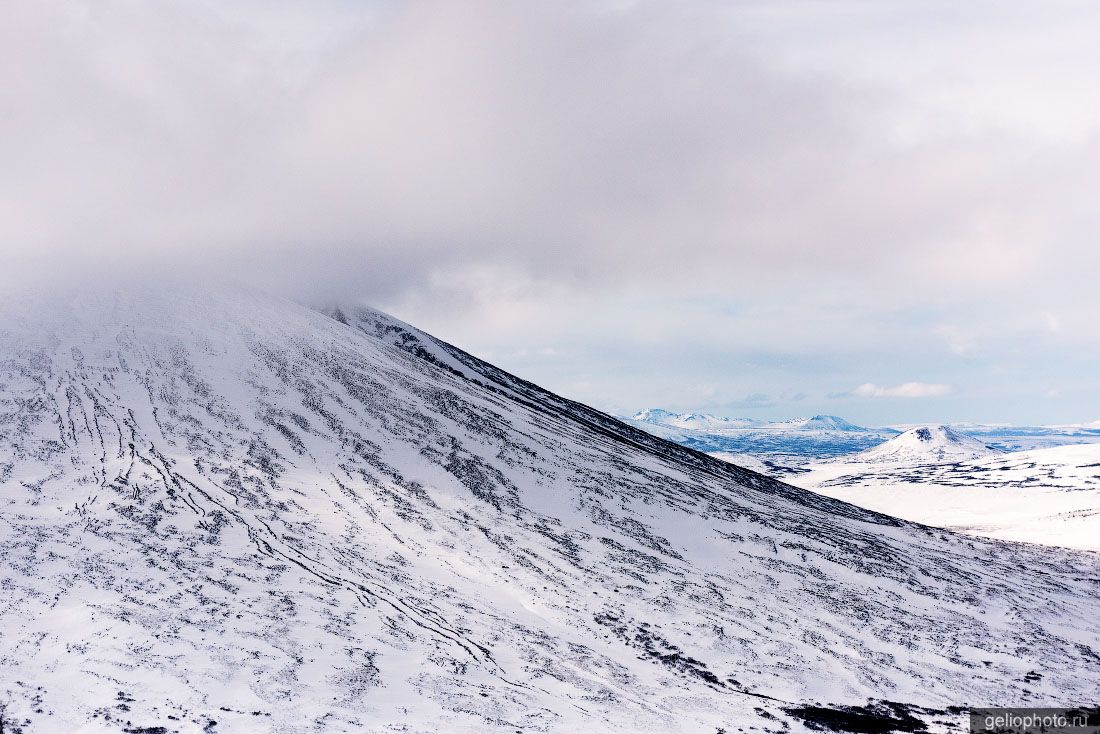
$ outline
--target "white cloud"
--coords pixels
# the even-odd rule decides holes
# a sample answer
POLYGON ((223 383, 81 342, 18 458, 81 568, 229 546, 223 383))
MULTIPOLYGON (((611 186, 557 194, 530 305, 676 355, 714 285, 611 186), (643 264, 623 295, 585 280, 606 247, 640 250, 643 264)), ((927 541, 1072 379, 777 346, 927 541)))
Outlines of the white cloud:
POLYGON ((949 394, 952 390, 951 386, 944 384, 939 384, 916 382, 906 382, 892 387, 879 386, 871 383, 864 383, 855 388, 851 394, 858 397, 871 398, 893 397, 912 398, 940 397, 949 394))
MULTIPOLYGON (((544 284, 609 289, 660 279, 718 292, 729 284, 803 278, 856 279, 862 288, 997 287, 1037 279, 1072 258, 1094 208, 1072 192, 1094 189, 1100 156, 1092 143, 1033 141, 1000 131, 995 123, 974 131, 966 114, 914 142, 895 136, 896 117, 912 118, 935 80, 924 79, 917 95, 905 73, 847 77, 847 65, 775 62, 801 39, 819 56, 837 45, 798 19, 801 2, 759 16, 748 6, 727 16, 721 4, 472 1, 363 3, 360 18, 344 2, 193 2, 133 3, 120 0, 16 0, 0 9, 0 80, 9 101, 0 121, 0 249, 8 265, 36 261, 217 267, 302 288, 303 280, 386 299, 429 289, 472 268, 521 273, 544 284)), ((959 23, 946 6, 934 7, 918 40, 900 31, 898 42, 922 47, 943 23, 959 23)), ((858 7, 843 4, 820 25, 860 27, 858 7)), ((851 45, 879 55, 883 28, 875 26, 851 45)), ((1018 99, 1003 115, 1024 114, 1018 99)))
MULTIPOLYGON (((1065 405, 1095 415, 1100 403, 1089 369, 1100 356, 1093 275, 1100 267, 1100 251, 1088 237, 1100 228, 1093 192, 1100 188, 1099 8, 1082 3, 976 2, 880 2, 656 3, 609 0, 470 0, 461 4, 418 0, 12 0, 0 4, 0 280, 65 265, 83 275, 125 267, 151 278, 165 272, 225 273, 319 299, 361 298, 482 353, 501 355, 508 368, 599 405, 699 401, 698 409, 731 410, 749 393, 826 395, 833 385, 855 385, 868 373, 890 386, 913 374, 935 374, 959 390, 932 410, 989 394, 972 412, 1014 404, 995 395, 1039 394, 1030 380, 1065 385, 1065 405), (1017 326, 1022 299, 1041 304, 1058 318, 1017 326), (549 360, 537 351, 549 344, 563 356, 549 360)), ((894 409, 893 404, 863 400, 852 409, 894 409)), ((799 410, 825 409, 808 397, 799 410)))
POLYGON ((958 326, 948 324, 936 328, 935 332, 943 338, 951 352, 960 356, 971 356, 977 348, 978 342, 975 334, 958 326))

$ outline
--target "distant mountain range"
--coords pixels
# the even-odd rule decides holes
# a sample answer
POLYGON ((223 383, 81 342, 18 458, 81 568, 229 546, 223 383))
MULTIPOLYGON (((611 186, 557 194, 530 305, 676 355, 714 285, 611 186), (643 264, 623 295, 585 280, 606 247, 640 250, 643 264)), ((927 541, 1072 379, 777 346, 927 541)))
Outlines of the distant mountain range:
MULTIPOLYGON (((648 408, 622 420, 661 437, 711 454, 750 455, 766 463, 795 467, 811 461, 853 454, 870 449, 919 428, 937 428, 926 424, 897 424, 880 427, 864 427, 834 415, 817 415, 777 421, 747 418, 734 418, 694 412, 679 413, 659 408, 648 408)), ((981 446, 1004 451, 1019 451, 1070 444, 1100 442, 1100 421, 1090 423, 1044 426, 966 423, 943 426, 955 436, 976 439, 981 446)))
MULTIPOLYGON (((837 416, 819 415, 776 421, 723 417, 699 413, 678 413, 656 408, 641 411, 623 420, 648 432, 674 442, 727 459, 731 456, 751 455, 763 463, 761 469, 780 474, 810 460, 849 454, 874 447, 900 433, 893 429, 875 429, 859 426, 837 416)), ((752 464, 742 458, 742 465, 752 464)))
POLYGON ((640 411, 632 416, 630 420, 692 430, 734 430, 747 429, 802 430, 832 430, 850 432, 868 432, 873 430, 852 423, 840 417, 831 415, 818 415, 808 418, 803 417, 780 421, 771 421, 755 419, 722 417, 708 414, 692 413, 676 413, 658 408, 651 408, 640 411))

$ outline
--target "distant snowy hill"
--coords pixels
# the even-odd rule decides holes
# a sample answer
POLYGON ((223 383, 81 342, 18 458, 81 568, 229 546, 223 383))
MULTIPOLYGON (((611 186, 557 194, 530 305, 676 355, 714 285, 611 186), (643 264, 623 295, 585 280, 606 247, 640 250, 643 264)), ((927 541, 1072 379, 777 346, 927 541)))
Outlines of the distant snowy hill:
MULTIPOLYGON (((1100 442, 1100 425, 1089 424, 1039 425, 986 424, 976 423, 952 423, 949 427, 957 433, 974 438, 988 446, 1006 451, 1019 451, 1065 445, 1100 442)), ((922 425, 895 425, 891 427, 905 431, 922 425)))
POLYGON ((734 732, 807 732, 824 720, 884 733, 966 726, 955 705, 1075 705, 1100 690, 1100 613, 1095 555, 971 538, 893 518, 794 487, 658 438, 531 384, 375 310, 342 308, 322 313, 253 293, 174 292, 155 286, 130 294, 92 293, 13 300, 0 309, 0 700, 7 729, 35 732, 734 732))
POLYGON ((641 410, 632 416, 632 420, 652 424, 692 430, 710 430, 733 429, 762 426, 764 423, 750 419, 721 417, 707 414, 687 413, 676 413, 657 408, 641 410))
POLYGON ((867 432, 871 430, 854 424, 840 417, 828 415, 817 415, 810 418, 804 419, 796 419, 789 422, 791 427, 803 430, 822 430, 852 432, 867 432))
POLYGON ((880 445, 855 455, 843 457, 840 461, 871 463, 888 463, 902 465, 933 464, 966 460, 995 455, 1002 453, 973 438, 961 434, 946 425, 912 428, 880 445))

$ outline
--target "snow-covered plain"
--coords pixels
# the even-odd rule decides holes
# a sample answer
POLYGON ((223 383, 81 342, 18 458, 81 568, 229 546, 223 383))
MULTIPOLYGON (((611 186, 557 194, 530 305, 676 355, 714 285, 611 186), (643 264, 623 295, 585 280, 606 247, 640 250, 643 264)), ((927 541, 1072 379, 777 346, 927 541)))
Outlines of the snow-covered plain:
POLYGON ((1100 690, 1100 607, 1096 554, 979 539, 901 521, 791 486, 666 441, 540 389, 375 311, 330 309, 326 314, 255 294, 161 292, 33 300, 4 306, 0 334, 0 707, 8 728, 27 732, 602 731, 802 731, 824 707, 850 706, 846 716, 878 716, 900 731, 964 727, 958 705, 1072 705, 1100 690))
POLYGON ((887 429, 865 429, 827 415, 781 422, 747 421, 651 409, 635 415, 629 422, 655 435, 708 453, 712 456, 872 510, 918 522, 977 535, 1063 547, 1100 550, 1100 494, 1095 467, 1100 460, 1100 434, 1095 423, 1052 426, 1026 426, 967 424, 947 426, 895 425, 887 429))
MULTIPOLYGON (((1092 443, 1006 453, 989 449, 969 438, 957 443, 940 441, 922 453, 920 444, 905 440, 909 432, 879 447, 855 455, 815 463, 791 481, 820 493, 898 517, 978 535, 1057 546, 1100 550, 1100 444, 1092 443)), ((911 431, 944 431, 943 427, 912 428, 911 431)))

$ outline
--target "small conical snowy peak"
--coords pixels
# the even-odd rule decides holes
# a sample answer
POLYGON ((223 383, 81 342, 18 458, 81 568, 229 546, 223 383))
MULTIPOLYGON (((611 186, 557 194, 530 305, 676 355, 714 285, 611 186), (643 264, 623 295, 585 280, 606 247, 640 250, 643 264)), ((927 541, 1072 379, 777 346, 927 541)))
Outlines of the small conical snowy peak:
POLYGON ((961 461, 994 455, 1000 452, 973 438, 963 435, 944 425, 912 428, 881 445, 865 451, 853 458, 866 462, 911 464, 932 463, 947 461, 961 461))

